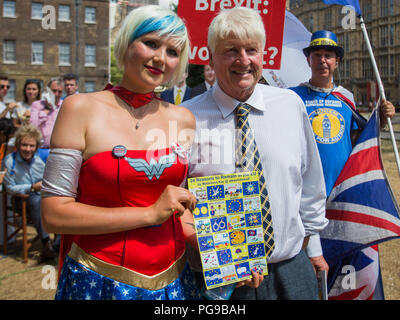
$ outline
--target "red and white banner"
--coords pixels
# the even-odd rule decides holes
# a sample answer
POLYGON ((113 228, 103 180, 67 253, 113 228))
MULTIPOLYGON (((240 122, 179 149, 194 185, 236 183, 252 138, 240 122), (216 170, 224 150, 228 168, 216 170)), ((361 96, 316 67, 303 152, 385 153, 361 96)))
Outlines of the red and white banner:
POLYGON ((188 0, 180 0, 178 6, 178 15, 183 18, 188 29, 191 43, 190 63, 195 64, 207 64, 209 57, 207 46, 207 40, 208 28, 213 18, 217 15, 220 10, 229 9, 237 6, 248 7, 259 12, 264 22, 266 33, 266 45, 264 51, 264 69, 280 69, 280 64, 281 60, 286 0, 188 0))

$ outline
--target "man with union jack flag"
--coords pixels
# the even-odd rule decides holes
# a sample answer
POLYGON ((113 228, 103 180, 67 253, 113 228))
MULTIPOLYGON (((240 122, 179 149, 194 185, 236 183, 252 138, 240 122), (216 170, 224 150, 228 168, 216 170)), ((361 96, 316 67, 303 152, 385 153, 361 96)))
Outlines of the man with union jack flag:
MULTIPOLYGON (((303 49, 312 73, 311 79, 307 82, 303 83, 296 87, 292 88, 304 101, 315 136, 323 168, 327 195, 329 204, 331 192, 337 184, 337 180, 346 164, 355 144, 367 121, 356 111, 353 94, 341 86, 336 86, 333 81, 333 75, 344 55, 344 50, 337 43, 336 35, 331 31, 321 30, 312 34, 311 41, 309 47, 303 49)), ((327 258, 325 247, 323 256, 319 236, 311 237, 307 252, 316 271, 329 269, 328 280, 328 291, 332 288, 336 278, 342 269, 343 261, 325 261, 324 257, 327 258)), ((395 113, 394 107, 390 101, 382 101, 379 107, 381 123, 382 127, 386 125, 386 117, 392 118, 395 113)), ((346 257, 349 264, 359 256, 364 253, 359 250, 346 257)), ((342 298, 350 298, 350 296, 342 296, 342 298)))

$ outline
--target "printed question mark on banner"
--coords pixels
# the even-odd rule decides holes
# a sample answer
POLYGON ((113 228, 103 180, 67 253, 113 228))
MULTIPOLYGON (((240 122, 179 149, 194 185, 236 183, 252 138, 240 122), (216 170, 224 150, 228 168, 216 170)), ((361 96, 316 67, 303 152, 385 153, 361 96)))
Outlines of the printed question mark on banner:
POLYGON ((273 65, 274 64, 274 60, 273 60, 277 54, 278 53, 278 49, 275 47, 270 47, 269 46, 268 51, 272 51, 272 54, 270 56, 269 65, 273 65))
MULTIPOLYGON (((269 5, 269 1, 263 1, 264 6, 267 7, 269 5)), ((268 8, 267 10, 266 8, 262 10, 263 15, 264 14, 267 14, 268 12, 268 8)))

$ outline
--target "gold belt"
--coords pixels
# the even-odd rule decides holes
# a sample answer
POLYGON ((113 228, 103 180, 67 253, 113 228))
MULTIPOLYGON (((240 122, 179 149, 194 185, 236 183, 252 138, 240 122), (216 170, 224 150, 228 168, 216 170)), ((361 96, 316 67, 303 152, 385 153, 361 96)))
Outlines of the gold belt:
POLYGON ((156 290, 164 288, 178 278, 184 268, 186 261, 185 253, 167 269, 153 276, 148 276, 134 271, 124 267, 111 264, 103 261, 85 252, 77 245, 73 243, 70 251, 68 254, 70 258, 90 269, 97 273, 123 283, 136 287, 138 287, 149 290, 156 290))

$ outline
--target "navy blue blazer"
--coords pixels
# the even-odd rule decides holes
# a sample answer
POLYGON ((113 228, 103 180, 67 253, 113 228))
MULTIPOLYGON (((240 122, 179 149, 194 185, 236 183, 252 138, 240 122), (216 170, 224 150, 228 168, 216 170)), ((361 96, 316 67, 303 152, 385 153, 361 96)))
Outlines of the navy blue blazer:
MULTIPOLYGON (((175 103, 174 99, 174 95, 173 88, 164 91, 161 93, 160 98, 168 102, 173 104, 175 103)), ((183 102, 190 99, 191 97, 191 88, 187 86, 186 89, 182 102, 183 102)))
POLYGON ((207 91, 207 88, 205 82, 202 82, 199 84, 194 87, 193 87, 191 96, 192 98, 203 93, 203 92, 207 91))

